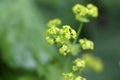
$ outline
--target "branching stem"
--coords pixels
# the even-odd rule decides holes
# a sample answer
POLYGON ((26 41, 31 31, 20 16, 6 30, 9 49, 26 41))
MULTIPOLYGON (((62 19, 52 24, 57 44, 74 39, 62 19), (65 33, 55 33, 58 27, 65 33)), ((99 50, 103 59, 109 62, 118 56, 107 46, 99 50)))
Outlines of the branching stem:
POLYGON ((74 45, 76 43, 81 32, 83 25, 83 23, 81 23, 77 31, 77 36, 73 43, 74 45))

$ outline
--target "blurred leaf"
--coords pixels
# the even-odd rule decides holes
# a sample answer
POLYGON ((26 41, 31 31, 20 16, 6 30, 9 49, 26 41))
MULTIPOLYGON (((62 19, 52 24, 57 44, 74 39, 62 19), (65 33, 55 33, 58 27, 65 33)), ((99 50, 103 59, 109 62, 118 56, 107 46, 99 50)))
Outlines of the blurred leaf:
POLYGON ((40 77, 41 75, 43 79, 46 80, 62 80, 60 78, 62 77, 62 73, 61 69, 63 69, 57 66, 59 65, 55 64, 50 64, 46 66, 40 66, 38 69, 38 73, 40 77))
POLYGON ((44 20, 41 14, 38 14, 36 10, 34 5, 33 5, 31 0, 3 0, 5 1, 0 1, 0 46, 2 50, 2 56, 5 62, 9 65, 13 67, 17 67, 32 68, 36 68, 38 64, 45 64, 49 62, 52 58, 52 57, 55 52, 55 50, 51 49, 46 43, 44 39, 45 33, 44 35, 45 30, 44 20))
POLYGON ((75 56, 79 54, 80 50, 80 45, 79 44, 75 44, 74 46, 73 44, 71 51, 72 55, 73 55, 75 56))
MULTIPOLYGON (((47 79, 45 80, 61 80, 62 74, 62 73, 59 67, 55 65, 50 65, 48 68, 47 79)), ((62 68, 61 67, 61 69, 62 69, 62 68)))
POLYGON ((39 80, 35 78, 30 76, 24 76, 17 79, 18 80, 39 80))

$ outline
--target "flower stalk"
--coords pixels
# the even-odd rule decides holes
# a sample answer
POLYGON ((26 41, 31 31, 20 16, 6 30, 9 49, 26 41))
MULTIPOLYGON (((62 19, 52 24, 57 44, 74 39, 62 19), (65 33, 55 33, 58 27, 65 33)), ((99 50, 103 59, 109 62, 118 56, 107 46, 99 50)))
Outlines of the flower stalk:
POLYGON ((74 45, 76 43, 81 32, 83 25, 82 21, 77 31, 77 35, 76 38, 73 43, 74 45))

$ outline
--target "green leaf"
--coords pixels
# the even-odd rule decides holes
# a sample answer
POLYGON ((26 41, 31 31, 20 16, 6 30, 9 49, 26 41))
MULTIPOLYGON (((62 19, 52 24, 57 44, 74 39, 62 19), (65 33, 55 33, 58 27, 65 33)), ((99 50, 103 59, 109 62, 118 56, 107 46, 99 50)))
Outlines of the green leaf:
POLYGON ((81 17, 80 20, 81 22, 85 22, 86 23, 90 22, 90 20, 84 17, 81 17))

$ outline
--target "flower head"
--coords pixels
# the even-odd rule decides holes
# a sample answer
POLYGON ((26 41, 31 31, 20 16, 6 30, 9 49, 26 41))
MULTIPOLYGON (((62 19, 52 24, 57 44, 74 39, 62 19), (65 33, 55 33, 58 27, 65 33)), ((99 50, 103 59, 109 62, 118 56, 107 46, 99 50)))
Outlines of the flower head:
POLYGON ((53 39, 48 36, 47 35, 46 40, 50 45, 53 45, 54 43, 54 39, 53 39))
POLYGON ((92 4, 88 4, 87 6, 84 6, 80 4, 75 4, 77 5, 73 6, 72 11, 73 9, 73 12, 75 15, 76 20, 83 22, 89 22, 88 16, 89 17, 94 17, 94 18, 98 16, 98 8, 92 4))
POLYGON ((56 27, 60 25, 61 24, 61 20, 57 18, 56 19, 50 20, 47 25, 49 27, 56 26, 56 27))
POLYGON ((87 7, 88 11, 88 15, 92 17, 97 17, 98 15, 98 8, 92 4, 88 4, 87 7))
POLYGON ((67 45, 63 45, 59 50, 60 53, 64 55, 67 55, 70 51, 69 47, 67 45))
POLYGON ((80 20, 80 22, 82 18, 86 18, 88 11, 88 9, 84 6, 80 4, 75 4, 77 5, 73 6, 72 11, 73 9, 73 12, 75 15, 76 20, 80 20))
POLYGON ((63 73, 64 80, 74 80, 74 76, 72 72, 68 73, 63 73))
POLYGON ((79 41, 81 46, 83 50, 89 50, 87 49, 93 50, 94 49, 94 45, 93 41, 86 39, 80 39, 79 41))
POLYGON ((87 79, 80 76, 79 76, 74 79, 76 80, 85 80, 87 79))
POLYGON ((76 70, 80 71, 84 69, 85 67, 85 61, 79 58, 76 59, 72 62, 74 63, 73 67, 73 71, 78 71, 76 70))

